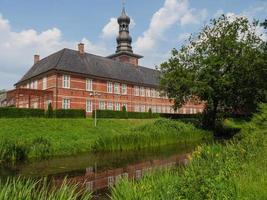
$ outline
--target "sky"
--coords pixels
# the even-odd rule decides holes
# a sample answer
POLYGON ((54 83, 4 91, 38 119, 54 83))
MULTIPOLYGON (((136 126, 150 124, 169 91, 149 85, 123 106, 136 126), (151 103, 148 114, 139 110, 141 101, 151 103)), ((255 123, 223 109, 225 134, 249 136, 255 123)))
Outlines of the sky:
MULTIPOLYGON (((78 42, 83 42, 87 52, 103 56, 107 56, 115 52, 116 44, 116 37, 118 33, 118 25, 116 19, 120 14, 122 9, 122 0, 29 0, 25 1, 19 0, 0 0, 0 89, 12 89, 14 84, 28 71, 33 64, 33 54, 39 54, 43 58, 55 52, 64 48, 77 49, 78 42)), ((246 16, 250 19, 264 20, 267 16, 267 0, 173 0, 126 0, 126 11, 131 18, 131 28, 130 33, 133 39, 132 45, 135 53, 143 55, 145 57, 140 61, 140 65, 151 68, 159 65, 170 57, 170 53, 173 48, 179 49, 186 41, 191 34, 199 32, 204 25, 209 23, 210 19, 220 16, 221 14, 246 16)), ((266 34, 263 39, 267 39, 266 34)))

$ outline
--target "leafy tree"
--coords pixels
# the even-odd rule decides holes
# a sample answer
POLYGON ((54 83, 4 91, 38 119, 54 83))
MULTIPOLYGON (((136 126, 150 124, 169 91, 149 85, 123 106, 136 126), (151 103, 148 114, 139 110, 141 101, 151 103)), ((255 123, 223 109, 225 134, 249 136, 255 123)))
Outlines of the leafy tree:
POLYGON ((216 118, 219 111, 226 111, 242 113, 250 113, 255 109, 258 102, 265 101, 266 81, 267 74, 266 59, 266 53, 263 49, 264 41, 256 34, 256 30, 259 26, 258 22, 250 23, 248 19, 243 17, 228 17, 223 15, 218 18, 211 20, 210 24, 206 25, 198 34, 190 37, 188 43, 179 50, 173 49, 171 58, 160 66, 162 75, 161 80, 161 89, 167 93, 168 97, 174 99, 174 107, 177 109, 193 97, 197 97, 202 101, 206 102, 206 107, 210 122, 211 128, 215 127, 216 118))

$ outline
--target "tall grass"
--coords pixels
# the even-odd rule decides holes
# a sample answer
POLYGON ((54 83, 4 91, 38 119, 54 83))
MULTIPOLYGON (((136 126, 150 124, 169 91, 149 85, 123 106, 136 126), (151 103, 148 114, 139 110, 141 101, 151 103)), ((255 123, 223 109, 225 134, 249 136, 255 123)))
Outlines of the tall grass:
POLYGON ((61 186, 57 187, 53 186, 49 186, 46 180, 40 180, 38 181, 30 179, 16 178, 6 180, 8 181, 4 181, 6 182, 0 181, 0 199, 3 200, 88 200, 92 198, 91 193, 84 191, 79 190, 78 185, 68 185, 65 181, 61 186))
POLYGON ((184 123, 161 119, 157 120, 144 119, 142 120, 131 120, 103 119, 99 120, 97 127, 94 127, 92 119, 0 119, 0 161, 17 161, 31 159, 44 159, 53 156, 61 156, 77 154, 81 152, 98 151, 112 151, 137 149, 181 142, 182 143, 200 140, 203 138, 210 137, 209 133, 197 129, 191 125, 184 124, 184 123))
POLYGON ((132 128, 128 134, 115 134, 111 136, 99 136, 92 147, 96 151, 102 151, 135 150, 150 147, 154 147, 172 144, 179 143, 187 143, 211 139, 211 134, 205 131, 196 128, 192 125, 183 123, 183 122, 164 119, 158 119, 152 123, 132 128))
POLYGON ((267 199, 267 194, 266 190, 267 182, 267 156, 267 105, 260 105, 260 113, 256 114, 250 122, 237 123, 235 126, 241 128, 241 132, 231 141, 225 144, 216 144, 199 146, 192 155, 190 164, 182 170, 159 172, 152 174, 137 182, 129 181, 123 181, 113 188, 111 197, 113 200, 147 199, 155 200, 160 199, 192 199, 196 200, 209 199, 248 199, 263 200, 267 199))

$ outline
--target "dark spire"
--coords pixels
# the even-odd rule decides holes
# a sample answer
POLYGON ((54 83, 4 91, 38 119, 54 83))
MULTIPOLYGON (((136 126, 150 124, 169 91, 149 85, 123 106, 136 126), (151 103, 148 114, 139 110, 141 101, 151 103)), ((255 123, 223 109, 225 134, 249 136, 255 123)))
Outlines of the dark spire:
POLYGON ((132 43, 132 39, 129 33, 130 17, 127 16, 125 9, 124 5, 122 11, 121 16, 119 16, 117 22, 118 20, 119 28, 119 35, 117 38, 117 49, 116 53, 122 52, 126 52, 133 53, 131 43, 132 43))

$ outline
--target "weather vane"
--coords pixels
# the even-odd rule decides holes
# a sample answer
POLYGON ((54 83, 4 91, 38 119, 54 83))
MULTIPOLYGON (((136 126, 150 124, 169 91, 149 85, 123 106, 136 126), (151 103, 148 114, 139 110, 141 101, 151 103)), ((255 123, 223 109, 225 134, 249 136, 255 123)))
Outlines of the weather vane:
POLYGON ((127 0, 122 0, 123 9, 125 7, 126 1, 127 0))

